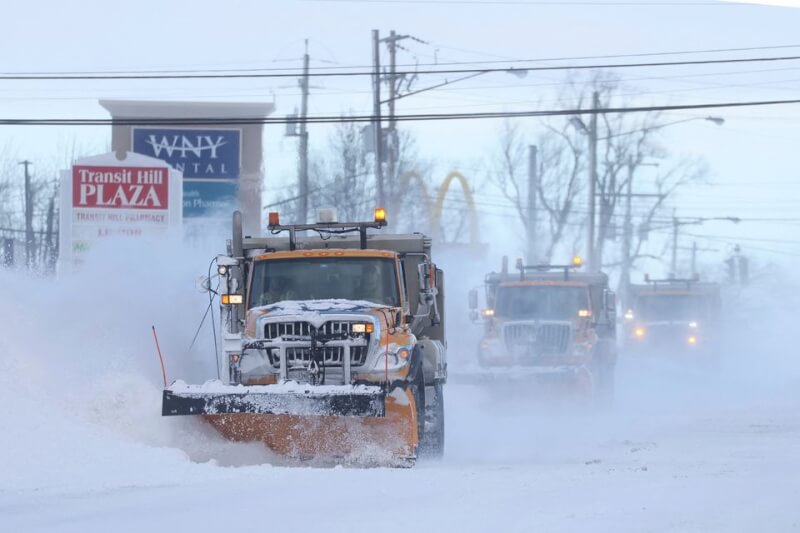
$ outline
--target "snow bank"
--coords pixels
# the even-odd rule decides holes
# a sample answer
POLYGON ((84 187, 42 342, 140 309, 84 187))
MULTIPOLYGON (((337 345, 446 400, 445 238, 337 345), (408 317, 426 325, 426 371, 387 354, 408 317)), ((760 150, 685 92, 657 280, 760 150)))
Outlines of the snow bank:
POLYGON ((128 241, 124 243, 107 243, 95 253, 105 258, 102 263, 89 261, 84 270, 70 279, 43 279, 0 270, 5 302, 0 308, 0 322, 6 325, 0 346, 0 492, 50 489, 74 490, 173 483, 176 478, 191 479, 226 474, 210 465, 195 465, 193 461, 238 464, 271 460, 261 446, 232 445, 194 419, 161 419, 161 373, 150 327, 157 326, 169 376, 209 376, 214 370, 213 340, 207 322, 193 351, 187 350, 208 303, 207 296, 196 291, 194 281, 214 254, 174 247, 128 241))

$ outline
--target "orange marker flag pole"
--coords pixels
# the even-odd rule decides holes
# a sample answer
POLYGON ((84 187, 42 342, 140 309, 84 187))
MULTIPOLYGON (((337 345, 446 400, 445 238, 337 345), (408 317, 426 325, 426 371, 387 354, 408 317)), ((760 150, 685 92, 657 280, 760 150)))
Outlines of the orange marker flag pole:
POLYGON ((158 354, 162 372, 163 383, 165 388, 167 387, 167 379, 164 362, 158 339, 156 332, 155 326, 152 326, 152 330, 158 354))

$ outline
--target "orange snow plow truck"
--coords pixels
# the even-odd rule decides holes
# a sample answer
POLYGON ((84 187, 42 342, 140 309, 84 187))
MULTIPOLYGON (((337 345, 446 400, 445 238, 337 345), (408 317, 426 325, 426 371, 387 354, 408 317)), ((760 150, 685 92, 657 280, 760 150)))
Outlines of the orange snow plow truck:
MULTIPOLYGON (((478 347, 477 358, 480 368, 474 374, 475 381, 494 382, 521 382, 576 390, 602 401, 609 400, 613 394, 616 359, 615 294, 608 288, 608 275, 598 272, 577 272, 582 262, 577 256, 570 265, 524 265, 521 259, 517 261, 518 276, 509 273, 507 260, 504 256, 501 273, 489 273, 484 280, 487 308, 483 309, 484 331, 478 347)), ((478 290, 470 292, 470 308, 477 319, 478 290)))
POLYGON ((177 381, 163 392, 163 415, 200 415, 226 438, 238 441, 260 441, 279 454, 301 459, 313 458, 412 466, 420 452, 435 456, 443 453, 444 437, 443 387, 447 374, 444 310, 443 272, 431 261, 431 240, 421 234, 379 235, 367 231, 386 226, 385 211, 377 208, 372 222, 339 223, 333 210, 320 210, 318 224, 281 225, 277 213, 270 213, 268 229, 273 236, 265 238, 242 238, 241 214, 234 213, 233 232, 226 256, 217 256, 222 342, 217 358, 220 375, 227 378, 193 386, 177 381))

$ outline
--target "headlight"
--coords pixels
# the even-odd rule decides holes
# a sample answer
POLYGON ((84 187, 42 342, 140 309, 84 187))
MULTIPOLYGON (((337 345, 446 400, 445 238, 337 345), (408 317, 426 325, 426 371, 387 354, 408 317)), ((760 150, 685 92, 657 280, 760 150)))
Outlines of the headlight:
POLYGON ((374 324, 370 323, 356 323, 352 325, 352 332, 361 334, 366 333, 372 333, 374 330, 374 324))
POLYGON ((689 328, 696 329, 698 327, 698 323, 695 321, 689 323, 689 328))
POLYGON ((239 294, 221 294, 221 301, 222 305, 230 305, 243 304, 243 295, 239 294))
POLYGON ((390 344, 388 351, 385 346, 381 346, 378 350, 374 368, 376 370, 382 370, 386 368, 388 359, 388 370, 396 370, 408 364, 413 350, 413 346, 390 344))
POLYGON ((634 336, 639 339, 643 339, 645 337, 646 333, 646 329, 643 327, 636 327, 634 330, 634 336))
POLYGON ((690 345, 696 345, 698 341, 697 337, 693 335, 692 335, 687 338, 687 343, 690 345))

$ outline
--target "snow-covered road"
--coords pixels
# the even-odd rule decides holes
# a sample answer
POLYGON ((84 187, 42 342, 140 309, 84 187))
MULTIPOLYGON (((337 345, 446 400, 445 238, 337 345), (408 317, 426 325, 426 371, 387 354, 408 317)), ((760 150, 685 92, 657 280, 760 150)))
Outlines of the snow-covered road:
MULTIPOLYGON (((5 300, 23 307, 0 306, 0 323, 6 325, 0 339, 0 532, 40 532, 279 531, 346 531, 571 532, 575 531, 662 532, 800 531, 800 365, 792 339, 795 304, 789 301, 783 311, 748 310, 747 317, 761 316, 759 324, 744 323, 759 335, 743 334, 721 358, 720 368, 681 362, 620 359, 615 406, 603 412, 545 406, 515 390, 492 390, 472 385, 448 384, 446 391, 448 436, 444 461, 419 463, 415 469, 290 467, 258 446, 227 443, 196 419, 160 417, 160 375, 150 338, 150 324, 159 325, 171 375, 183 377, 175 355, 184 353, 205 305, 190 283, 196 260, 186 265, 163 273, 156 285, 150 270, 127 267, 126 284, 107 284, 86 299, 85 280, 71 284, 4 282, 5 300)), ((456 369, 473 343, 462 334, 451 342, 451 363, 456 369)), ((209 358, 187 353, 187 360, 196 366, 209 358)), ((86 273, 90 281, 103 276, 105 270, 86 273)), ((125 264, 107 266, 110 272, 125 271, 125 264)))
MULTIPOLYGON (((105 429, 83 435, 51 433, 50 456, 33 462, 25 455, 3 457, 4 472, 13 464, 31 469, 16 485, 0 474, 0 531, 263 531, 267 529, 279 531, 408 531, 410 527, 428 531, 787 531, 800 528, 800 510, 796 503, 800 485, 800 394, 786 389, 752 403, 683 389, 672 406, 635 388, 622 389, 617 407, 607 413, 548 412, 496 399, 481 388, 452 385, 448 399, 449 428, 447 458, 442 462, 423 463, 413 470, 285 467, 262 465, 227 466, 192 462, 188 455, 171 447, 150 445, 105 429), (65 457, 57 457, 66 443, 65 457), (84 450, 73 448, 83 442, 84 450)), ((203 453, 236 462, 240 448, 215 442, 212 436, 181 431, 183 438, 211 439, 203 453)), ((258 452, 239 446, 250 454, 250 461, 259 462, 258 452)))

